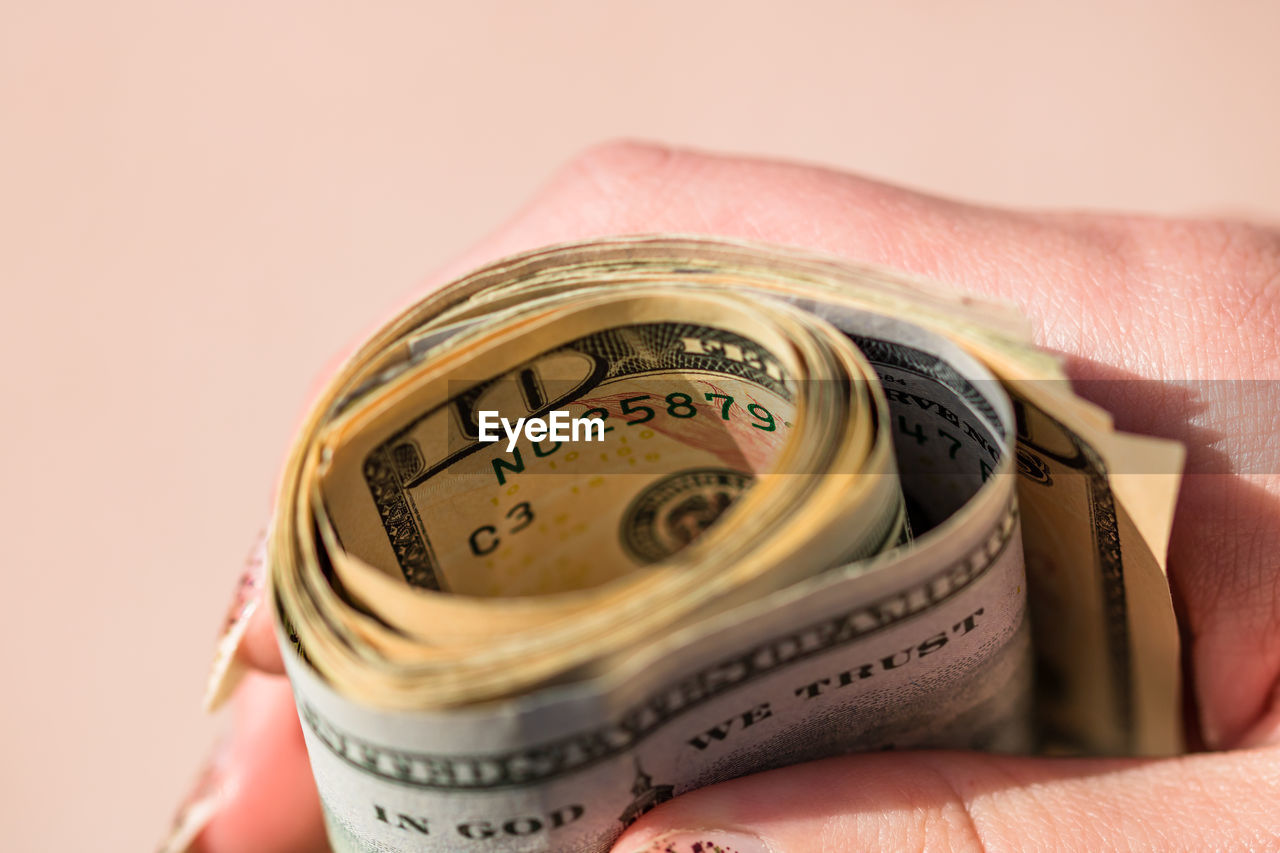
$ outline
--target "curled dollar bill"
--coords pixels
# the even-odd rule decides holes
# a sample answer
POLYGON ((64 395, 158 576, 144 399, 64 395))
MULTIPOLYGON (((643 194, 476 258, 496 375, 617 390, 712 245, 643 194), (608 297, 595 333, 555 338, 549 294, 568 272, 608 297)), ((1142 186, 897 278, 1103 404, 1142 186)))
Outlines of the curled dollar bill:
POLYGON ((1114 432, 1105 413, 1074 396, 1055 360, 1033 349, 1023 323, 1011 311, 888 272, 791 249, 659 235, 554 247, 501 261, 434 292, 376 333, 340 370, 307 417, 285 470, 269 541, 270 580, 285 656, 333 846, 337 851, 603 851, 640 814, 685 790, 777 766, 855 750, 926 747, 1107 754, 1167 754, 1180 750, 1177 634, 1163 564, 1182 455, 1178 445, 1114 432))

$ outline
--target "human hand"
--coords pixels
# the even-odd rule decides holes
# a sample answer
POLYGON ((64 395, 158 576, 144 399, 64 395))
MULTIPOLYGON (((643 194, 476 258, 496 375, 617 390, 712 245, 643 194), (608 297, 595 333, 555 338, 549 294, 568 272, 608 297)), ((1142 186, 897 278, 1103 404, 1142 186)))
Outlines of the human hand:
MULTIPOLYGON (((910 271, 973 294, 1014 301, 1032 321, 1039 346, 1063 354, 1078 391, 1114 412, 1120 428, 1178 439, 1188 444, 1188 463, 1170 547, 1170 578, 1184 636, 1191 738, 1214 752, 1166 760, 1021 758, 970 753, 922 752, 846 756, 774 771, 694 791, 656 809, 626 832, 616 851, 827 853, 868 848, 1280 848, 1280 444, 1280 233, 1242 224, 1067 214, 1021 214, 957 204, 817 168, 708 156, 633 144, 595 149, 571 163, 513 221, 434 279, 441 282, 497 257, 550 243, 614 234, 667 231, 725 236, 806 247, 910 271)), ((255 606, 262 582, 252 572, 235 609, 236 661, 260 672, 238 690, 232 735, 202 783, 173 849, 220 853, 297 853, 326 850, 319 806, 267 609, 255 606)))

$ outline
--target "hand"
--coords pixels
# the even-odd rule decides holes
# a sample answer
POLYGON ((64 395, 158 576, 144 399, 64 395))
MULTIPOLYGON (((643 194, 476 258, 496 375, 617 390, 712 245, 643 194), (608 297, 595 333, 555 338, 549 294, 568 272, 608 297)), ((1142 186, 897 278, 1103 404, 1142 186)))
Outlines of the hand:
MULTIPOLYGON (((879 848, 1237 848, 1280 844, 1280 383, 1212 380, 1280 380, 1280 234, 1244 224, 1109 216, 1013 213, 957 204, 821 169, 623 144, 592 150, 565 168, 526 209, 494 236, 436 277, 440 282, 500 256, 549 243, 613 234, 666 231, 719 235, 801 246, 908 270, 975 294, 1013 301, 1033 321, 1039 346, 1062 353, 1082 393, 1116 413, 1118 427, 1182 440, 1190 451, 1171 544, 1170 577, 1184 635, 1191 738, 1215 751, 1169 760, 1066 760, 939 752, 856 755, 769 772, 692 792, 656 809, 625 833, 616 850, 826 853, 879 848)), ((302 739, 266 610, 249 604, 236 660, 264 673, 243 684, 236 699, 235 728, 203 789, 211 795, 188 815, 213 814, 189 849, 213 853, 296 853, 327 849, 302 739)))

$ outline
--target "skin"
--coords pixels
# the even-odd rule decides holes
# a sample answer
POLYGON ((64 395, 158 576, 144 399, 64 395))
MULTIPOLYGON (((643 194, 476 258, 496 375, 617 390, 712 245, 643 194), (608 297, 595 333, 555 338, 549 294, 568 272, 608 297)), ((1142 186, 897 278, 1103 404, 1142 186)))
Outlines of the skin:
MULTIPOLYGON (((1188 445, 1187 476, 1178 503, 1169 561, 1172 588, 1183 631, 1190 740, 1204 751, 1168 760, 1070 760, 930 752, 843 757, 761 774, 692 792, 649 813, 617 843, 620 853, 647 848, 653 838, 676 829, 754 834, 774 853, 812 853, 870 849, 1280 849, 1280 448, 1280 383, 1207 381, 1280 379, 1280 232, 1244 223, 1069 214, 1020 213, 955 203, 833 171, 768 161, 722 157, 627 143, 593 148, 569 164, 505 227, 433 279, 436 284, 505 254, 560 241, 623 233, 669 231, 738 237, 806 247, 910 271, 970 293, 1012 301, 1031 319, 1039 346, 1062 354, 1082 393, 1116 413, 1118 427, 1181 440, 1188 445)), ((242 685, 235 701, 235 727, 215 767, 219 810, 195 843, 202 853, 300 853, 327 849, 300 733, 265 607, 256 610, 239 655, 262 673, 242 685)))

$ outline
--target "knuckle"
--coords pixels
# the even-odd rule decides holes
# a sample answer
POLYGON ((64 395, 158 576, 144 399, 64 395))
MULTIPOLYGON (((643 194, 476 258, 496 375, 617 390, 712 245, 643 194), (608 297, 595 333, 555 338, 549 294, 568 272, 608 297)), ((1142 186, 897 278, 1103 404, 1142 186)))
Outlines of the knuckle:
POLYGON ((1230 280, 1229 274, 1252 274, 1280 264, 1280 233, 1264 227, 1246 222, 1222 219, 1204 220, 1174 219, 1140 216, 1123 216, 1110 218, 1105 229, 1110 247, 1138 265, 1154 268, 1178 269, 1230 280))
POLYGON ((601 142, 584 150, 570 161, 566 171, 570 177, 588 181, 602 188, 613 188, 620 184, 639 184, 662 172, 675 154, 671 148, 660 144, 624 139, 601 142))
POLYGON ((515 231, 535 233, 545 242, 581 238, 586 236, 654 230, 651 216, 663 195, 663 186, 670 181, 671 165, 679 156, 671 149, 663 145, 625 140, 616 140, 597 144, 585 149, 570 159, 538 194, 522 218, 516 221, 515 231))
POLYGON ((1217 222, 1201 225, 1190 249, 1194 256, 1204 297, 1219 313, 1219 323, 1223 332, 1235 331, 1244 352, 1248 352, 1255 367, 1269 373, 1280 369, 1280 238, 1263 228, 1239 222, 1217 222))
POLYGON ((1177 314, 1180 326, 1202 344, 1220 348, 1222 357, 1231 352, 1231 366, 1248 366, 1265 374, 1280 371, 1280 232, 1247 222, 1224 220, 1172 220, 1130 217, 1118 220, 1113 245, 1126 272, 1140 280, 1148 298, 1177 314))
POLYGON ((1211 276, 1217 278, 1227 284, 1250 290, 1274 284, 1277 272, 1280 268, 1280 240, 1266 229, 1246 223, 1227 221, 1216 221, 1194 224, 1189 243, 1190 260, 1211 276))

